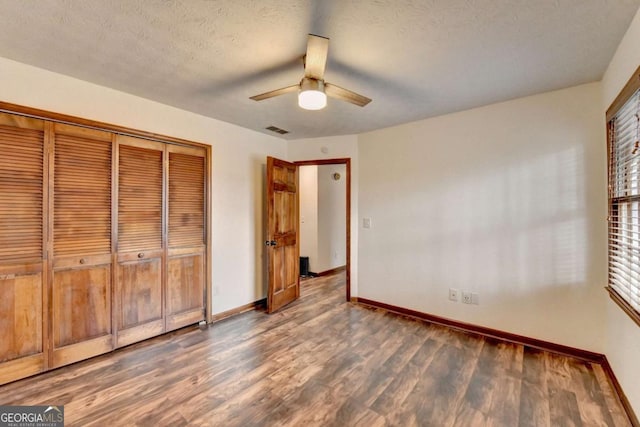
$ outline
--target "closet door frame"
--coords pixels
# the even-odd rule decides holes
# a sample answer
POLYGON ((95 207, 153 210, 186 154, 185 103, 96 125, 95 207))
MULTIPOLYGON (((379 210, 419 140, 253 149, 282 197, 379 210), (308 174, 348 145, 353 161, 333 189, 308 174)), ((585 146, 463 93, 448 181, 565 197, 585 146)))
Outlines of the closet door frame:
MULTIPOLYGON (((0 101, 0 112, 30 119, 44 120, 44 167, 43 178, 45 183, 43 189, 45 206, 53 209, 53 180, 49 173, 55 157, 52 149, 53 139, 53 129, 55 122, 113 133, 113 153, 115 153, 116 135, 130 136, 165 143, 169 146, 197 147, 204 151, 205 167, 205 207, 204 290, 205 320, 209 323, 213 322, 211 294, 212 284, 212 238, 211 234, 212 196, 212 149, 211 145, 108 123, 6 102, 0 101)), ((42 265, 43 275, 42 297, 43 309, 42 318, 43 360, 36 373, 33 369, 34 364, 29 364, 28 371, 23 369, 21 375, 7 380, 0 376, 0 384, 51 369, 60 363, 54 363, 53 350, 53 325, 50 319, 53 312, 52 286, 54 262, 53 245, 53 228, 47 216, 43 213, 43 255, 42 265)), ((117 232, 113 222, 118 218, 112 216, 112 248, 110 261, 112 268, 111 301, 114 301, 113 268, 117 259, 114 243, 117 238, 117 232)), ((113 187, 117 185, 116 162, 112 162, 112 197, 116 196, 113 187)), ((111 334, 115 332, 115 307, 111 303, 111 334)), ((168 252, 166 232, 164 238, 165 245, 164 252, 168 252)), ((117 210, 117 204, 113 203, 111 208, 117 210)))

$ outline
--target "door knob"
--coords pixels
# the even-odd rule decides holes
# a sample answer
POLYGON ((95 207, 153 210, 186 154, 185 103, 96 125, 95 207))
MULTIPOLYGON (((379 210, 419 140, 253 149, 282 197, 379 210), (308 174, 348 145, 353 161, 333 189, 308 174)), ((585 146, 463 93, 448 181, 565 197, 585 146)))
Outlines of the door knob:
POLYGON ((266 242, 265 240, 265 245, 268 246, 276 246, 277 244, 278 243, 274 240, 270 240, 272 241, 267 240, 266 242))

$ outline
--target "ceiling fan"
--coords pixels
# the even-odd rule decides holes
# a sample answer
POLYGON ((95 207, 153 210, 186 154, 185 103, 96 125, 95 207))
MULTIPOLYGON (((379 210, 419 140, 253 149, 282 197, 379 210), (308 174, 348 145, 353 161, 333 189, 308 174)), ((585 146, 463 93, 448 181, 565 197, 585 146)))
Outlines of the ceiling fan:
POLYGON ((370 103, 371 99, 346 89, 324 81, 324 75, 327 58, 329 39, 318 35, 309 34, 306 54, 304 58, 304 66, 305 74, 299 84, 286 87, 264 93, 250 97, 252 100, 259 101, 295 91, 298 91, 298 103, 301 108, 311 110, 320 110, 326 106, 327 99, 327 95, 334 98, 349 102, 358 106, 363 107, 370 103))

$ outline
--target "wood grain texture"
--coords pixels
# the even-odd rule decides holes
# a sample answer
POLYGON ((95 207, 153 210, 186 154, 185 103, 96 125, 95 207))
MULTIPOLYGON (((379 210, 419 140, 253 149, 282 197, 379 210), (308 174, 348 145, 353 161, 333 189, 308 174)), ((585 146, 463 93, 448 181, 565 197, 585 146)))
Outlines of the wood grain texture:
POLYGON ((200 150, 199 155, 187 154, 171 150, 169 154, 169 222, 168 227, 170 248, 181 247, 202 247, 205 242, 205 226, 204 222, 205 212, 205 164, 204 151, 200 150))
POLYGON ((298 178, 298 169, 296 165, 273 157, 267 157, 267 241, 271 243, 267 248, 268 255, 269 277, 267 304, 267 310, 273 313, 298 298, 300 293, 299 270, 299 247, 298 243, 299 231, 298 178))
POLYGON ((163 308, 163 282, 165 261, 163 248, 164 172, 165 147, 163 143, 129 137, 117 136, 117 210, 116 214, 118 226, 117 239, 117 261, 115 279, 115 299, 114 303, 116 347, 124 346, 159 334, 164 331, 163 308))
POLYGON ((0 363, 35 354, 42 353, 42 273, 33 274, 5 275, 5 279, 0 276, 0 330, 2 334, 0 341, 0 363))
POLYGON ((44 121, 0 113, 0 383, 30 375, 44 370, 46 363, 46 351, 44 347, 46 328, 43 317, 46 312, 45 238, 46 234, 45 221, 47 190, 43 183, 47 172, 44 143, 44 121))
POLYGON ((206 263, 204 258, 206 235, 205 217, 207 209, 205 205, 206 195, 206 166, 205 151, 194 147, 167 146, 168 156, 168 222, 167 226, 168 240, 167 270, 165 298, 166 316, 165 329, 169 331, 204 320, 206 316, 205 303, 206 263))
POLYGON ((0 102, 0 109, 15 107, 16 115, 0 111, 0 333, 0 384, 113 350, 114 345, 122 346, 165 332, 165 322, 175 329, 204 319, 205 304, 204 285, 210 282, 210 233, 205 224, 205 218, 210 218, 210 147, 186 141, 0 102), (175 246, 168 249, 168 156, 163 153, 174 155, 174 210, 175 246), (171 270, 181 282, 173 290, 176 312, 166 319, 167 267, 169 258, 182 267, 171 270), (111 335, 119 330, 122 336, 115 341, 111 335))
POLYGON ((61 366, 111 350, 112 315, 111 311, 112 291, 112 210, 112 134, 103 131, 58 123, 53 125, 53 213, 52 241, 53 250, 52 271, 50 275, 51 297, 50 320, 52 334, 50 338, 51 358, 51 367, 61 366))
POLYGON ((437 324, 449 327, 460 331, 474 333, 491 338, 495 338, 506 341, 560 354, 590 362, 601 363, 605 362, 602 354, 550 342, 524 336, 468 323, 454 320, 430 314, 360 297, 356 297, 351 300, 352 302, 383 309, 391 312, 437 324))
POLYGON ((0 263, 22 262, 30 259, 35 260, 43 258, 43 191, 44 134, 41 128, 42 122, 33 120, 20 124, 24 127, 8 124, 14 116, 3 114, 0 118, 0 263))
POLYGON ((109 334, 111 333, 111 265, 102 265, 93 267, 55 271, 53 275, 53 311, 52 316, 54 349, 109 334))
POLYGON ((205 262, 203 253, 196 253, 194 254, 170 257, 168 261, 167 272, 167 311, 168 315, 180 313, 188 310, 199 309, 203 309, 204 299, 204 266, 205 262))
POLYGON ((55 134, 54 211, 54 253, 56 257, 75 255, 85 256, 111 253, 111 146, 110 135, 104 132, 83 129, 82 136, 71 126, 57 125, 55 134))
POLYGON ((396 425, 535 426, 581 425, 631 426, 599 365, 453 329, 382 311, 344 302, 344 273, 303 282, 301 298, 273 315, 260 311, 247 312, 201 329, 190 327, 83 362, 0 387, 0 401, 6 404, 64 404, 67 426, 184 425, 219 426, 276 425, 289 426, 392 426, 396 425))
POLYGON ((163 157, 162 144, 158 143, 159 149, 148 149, 120 144, 118 162, 118 252, 137 251, 142 251, 162 248, 162 236, 163 178, 163 157))
POLYGON ((140 261, 121 263, 118 266, 117 284, 118 288, 117 294, 119 298, 119 312, 117 316, 118 326, 118 331, 137 326, 155 320, 162 319, 162 266, 161 257, 140 261))

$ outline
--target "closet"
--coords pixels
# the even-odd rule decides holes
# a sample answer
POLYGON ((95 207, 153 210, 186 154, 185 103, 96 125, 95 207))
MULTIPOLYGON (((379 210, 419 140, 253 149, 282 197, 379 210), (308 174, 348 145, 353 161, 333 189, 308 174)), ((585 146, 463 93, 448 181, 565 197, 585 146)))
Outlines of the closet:
POLYGON ((206 226, 209 178, 207 163, 208 149, 200 145, 127 135, 109 130, 0 112, 0 335, 0 384, 81 360, 201 321, 206 319, 207 247, 206 226))

